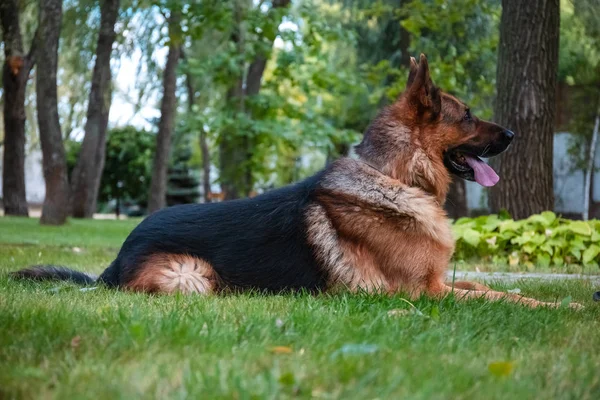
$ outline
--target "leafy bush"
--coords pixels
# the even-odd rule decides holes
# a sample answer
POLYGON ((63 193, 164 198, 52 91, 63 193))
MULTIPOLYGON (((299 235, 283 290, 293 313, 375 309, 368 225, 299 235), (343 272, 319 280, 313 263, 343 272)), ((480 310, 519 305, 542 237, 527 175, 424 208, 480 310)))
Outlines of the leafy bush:
POLYGON ((598 266, 600 261, 600 221, 575 221, 557 217, 553 212, 547 211, 516 222, 505 215, 492 215, 475 218, 461 218, 454 223, 454 230, 457 241, 456 245, 455 260, 466 260, 478 258, 488 262, 513 265, 522 264, 531 269, 536 265, 543 266, 563 266, 571 264, 598 266))

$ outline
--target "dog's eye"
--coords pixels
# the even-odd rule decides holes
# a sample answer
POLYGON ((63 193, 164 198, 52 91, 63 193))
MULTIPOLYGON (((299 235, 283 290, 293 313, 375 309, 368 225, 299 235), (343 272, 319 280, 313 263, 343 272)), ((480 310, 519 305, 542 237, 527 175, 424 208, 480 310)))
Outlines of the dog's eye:
POLYGON ((472 121, 472 117, 471 113, 469 109, 466 110, 463 120, 464 119, 466 121, 472 121))

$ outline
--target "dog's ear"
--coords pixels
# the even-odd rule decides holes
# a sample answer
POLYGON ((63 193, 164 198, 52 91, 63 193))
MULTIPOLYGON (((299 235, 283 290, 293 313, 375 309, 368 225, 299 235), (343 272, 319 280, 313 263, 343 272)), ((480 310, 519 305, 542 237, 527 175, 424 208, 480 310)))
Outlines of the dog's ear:
POLYGON ((410 64, 409 68, 410 68, 409 74, 407 82, 406 89, 409 89, 410 87, 413 83, 416 76, 418 70, 418 66, 415 58, 414 57, 410 57, 410 64))
POLYGON ((441 98, 440 91, 433 83, 431 79, 427 59, 425 55, 421 53, 418 67, 414 61, 414 58, 411 58, 410 72, 407 87, 408 94, 412 100, 420 106, 430 111, 433 115, 437 115, 441 110, 441 98))

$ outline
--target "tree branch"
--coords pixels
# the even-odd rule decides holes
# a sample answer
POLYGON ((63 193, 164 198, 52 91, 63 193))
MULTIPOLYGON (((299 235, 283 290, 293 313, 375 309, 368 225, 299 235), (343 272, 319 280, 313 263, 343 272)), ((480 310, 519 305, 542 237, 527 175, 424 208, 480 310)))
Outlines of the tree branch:
POLYGON ((31 44, 30 49, 26 57, 27 66, 28 70, 28 75, 36 62, 36 56, 37 48, 39 40, 40 30, 39 25, 35 33, 31 44))

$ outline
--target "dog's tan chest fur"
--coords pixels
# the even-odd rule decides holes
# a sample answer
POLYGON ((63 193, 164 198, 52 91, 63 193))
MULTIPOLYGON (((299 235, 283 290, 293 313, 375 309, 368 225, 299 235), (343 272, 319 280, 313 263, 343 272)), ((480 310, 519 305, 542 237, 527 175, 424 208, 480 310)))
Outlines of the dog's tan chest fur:
POLYGON ((380 290, 392 292, 397 290, 420 291, 416 286, 427 285, 428 280, 442 278, 454 247, 454 241, 449 223, 444 212, 434 197, 417 188, 406 186, 358 160, 344 159, 338 161, 324 179, 317 196, 317 202, 311 206, 307 213, 308 236, 319 260, 330 275, 330 284, 347 286, 351 289, 380 290))

